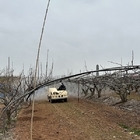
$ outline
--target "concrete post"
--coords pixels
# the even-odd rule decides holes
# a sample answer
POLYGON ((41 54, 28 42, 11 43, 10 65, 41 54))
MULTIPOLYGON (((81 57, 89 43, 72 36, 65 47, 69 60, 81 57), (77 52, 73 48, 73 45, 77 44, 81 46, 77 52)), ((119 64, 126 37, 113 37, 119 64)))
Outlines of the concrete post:
POLYGON ((96 75, 97 76, 99 76, 99 65, 97 63, 96 68, 96 72, 97 70, 96 75))

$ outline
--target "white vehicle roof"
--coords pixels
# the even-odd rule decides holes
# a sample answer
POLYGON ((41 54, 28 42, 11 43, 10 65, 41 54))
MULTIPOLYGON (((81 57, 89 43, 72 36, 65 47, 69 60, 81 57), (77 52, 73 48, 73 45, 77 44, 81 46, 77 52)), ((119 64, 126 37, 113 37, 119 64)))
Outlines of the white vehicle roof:
POLYGON ((55 88, 49 88, 49 92, 57 92, 57 89, 55 88))

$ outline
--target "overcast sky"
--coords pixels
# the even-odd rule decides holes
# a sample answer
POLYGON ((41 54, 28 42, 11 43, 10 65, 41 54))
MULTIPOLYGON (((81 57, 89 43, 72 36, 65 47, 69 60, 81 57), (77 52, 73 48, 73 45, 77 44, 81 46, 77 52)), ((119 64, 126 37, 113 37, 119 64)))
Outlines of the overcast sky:
MULTIPOLYGON (((49 48, 49 66, 54 62, 54 75, 67 75, 71 70, 74 74, 86 71, 85 64, 86 64, 88 70, 95 70, 97 64, 98 64, 105 68, 119 66, 109 62, 110 61, 117 63, 121 63, 124 65, 130 64, 132 59, 132 49, 134 53, 134 64, 140 64, 139 59, 140 61, 140 0, 51 0, 47 18, 40 52, 40 62, 41 63, 45 73, 45 65, 47 57, 47 51, 49 48)), ((25 72, 26 74, 30 66, 34 68, 36 59, 38 46, 45 12, 48 0, 0 0, 0 71, 7 66, 8 58, 9 56, 16 74, 18 74, 22 71, 24 63, 25 72)))

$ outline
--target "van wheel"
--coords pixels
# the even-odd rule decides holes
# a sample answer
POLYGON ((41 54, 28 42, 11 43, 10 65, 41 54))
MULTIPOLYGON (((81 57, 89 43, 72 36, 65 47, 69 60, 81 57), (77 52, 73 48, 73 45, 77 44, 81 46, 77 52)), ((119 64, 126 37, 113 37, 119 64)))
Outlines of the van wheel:
POLYGON ((67 102, 67 99, 64 99, 64 102, 67 102))

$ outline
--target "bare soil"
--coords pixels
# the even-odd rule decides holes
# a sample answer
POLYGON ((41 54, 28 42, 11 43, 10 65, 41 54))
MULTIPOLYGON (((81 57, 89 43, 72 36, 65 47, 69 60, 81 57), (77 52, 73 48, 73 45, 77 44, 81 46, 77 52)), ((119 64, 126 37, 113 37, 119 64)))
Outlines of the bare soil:
MULTIPOLYGON (((36 101, 35 104, 34 116, 33 127, 33 140, 113 140, 111 139, 120 140, 140 140, 140 137, 130 131, 135 128, 140 129, 140 116, 137 112, 121 109, 115 106, 105 105, 107 104, 92 101, 88 101, 84 99, 80 99, 78 103, 78 98, 69 98, 67 102, 62 102, 50 103, 47 101, 36 101)), ((31 114, 32 111, 31 106, 29 108, 23 109, 19 112, 17 121, 16 126, 12 131, 14 135, 14 140, 30 140, 31 114)))

